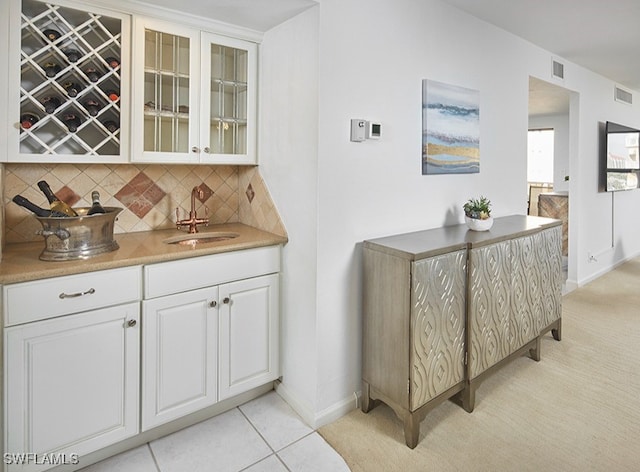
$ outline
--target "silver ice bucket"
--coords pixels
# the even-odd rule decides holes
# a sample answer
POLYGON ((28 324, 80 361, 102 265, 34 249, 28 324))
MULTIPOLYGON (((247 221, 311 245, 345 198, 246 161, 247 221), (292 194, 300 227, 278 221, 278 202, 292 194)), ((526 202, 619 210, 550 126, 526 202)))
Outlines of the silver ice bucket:
POLYGON ((35 233, 45 237, 45 248, 38 258, 45 261, 64 261, 90 258, 96 255, 116 250, 120 247, 114 239, 114 224, 117 216, 123 208, 113 207, 105 207, 106 213, 101 214, 87 215, 90 207, 73 208, 78 213, 77 217, 35 217, 42 224, 42 229, 35 233))

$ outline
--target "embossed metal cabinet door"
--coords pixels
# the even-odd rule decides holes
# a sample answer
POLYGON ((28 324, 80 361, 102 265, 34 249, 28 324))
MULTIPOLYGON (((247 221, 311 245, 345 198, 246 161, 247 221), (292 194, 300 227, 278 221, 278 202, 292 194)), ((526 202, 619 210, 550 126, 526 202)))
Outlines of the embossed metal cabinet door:
POLYGON ((428 401, 464 380, 464 342, 465 320, 466 266, 466 249, 450 253, 414 262, 412 266, 411 300, 412 304, 411 323, 411 386, 410 390, 411 410, 415 410, 428 401))
POLYGON ((494 244, 471 249, 469 256, 469 300, 468 304, 469 328, 469 377, 472 379, 509 355, 512 351, 510 340, 511 308, 510 309, 511 273, 510 240, 494 244))
POLYGON ((537 235, 539 239, 536 245, 538 251, 537 258, 540 262, 540 266, 541 276, 545 283, 541 285, 542 313, 539 329, 543 329, 561 317, 562 307, 562 227, 558 226, 544 230, 537 235))
POLYGON ((537 249, 540 244, 541 233, 513 239, 511 243, 511 269, 512 273, 511 286, 511 322, 508 333, 512 353, 533 339, 539 334, 543 308, 541 290, 546 281, 542 278, 541 267, 542 262, 537 253, 537 249))

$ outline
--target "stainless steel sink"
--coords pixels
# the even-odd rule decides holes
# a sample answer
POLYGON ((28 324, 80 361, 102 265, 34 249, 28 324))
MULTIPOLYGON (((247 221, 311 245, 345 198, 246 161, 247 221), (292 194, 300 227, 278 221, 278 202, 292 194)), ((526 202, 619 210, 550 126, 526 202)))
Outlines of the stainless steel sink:
POLYGON ((206 232, 202 233, 188 234, 181 235, 166 239, 163 242, 167 244, 196 245, 209 243, 233 239, 239 236, 239 233, 231 232, 206 232))

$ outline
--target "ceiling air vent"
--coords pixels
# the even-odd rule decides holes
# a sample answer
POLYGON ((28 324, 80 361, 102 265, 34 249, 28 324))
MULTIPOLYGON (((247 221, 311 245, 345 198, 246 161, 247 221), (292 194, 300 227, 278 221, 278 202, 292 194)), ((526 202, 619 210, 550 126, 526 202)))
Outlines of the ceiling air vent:
POLYGON ((614 93, 614 97, 615 101, 623 103, 630 105, 632 105, 633 101, 633 97, 632 93, 619 87, 620 86, 615 86, 614 93))
POLYGON ((564 78, 564 64, 561 63, 555 60, 552 60, 552 76, 555 78, 563 80, 564 78))

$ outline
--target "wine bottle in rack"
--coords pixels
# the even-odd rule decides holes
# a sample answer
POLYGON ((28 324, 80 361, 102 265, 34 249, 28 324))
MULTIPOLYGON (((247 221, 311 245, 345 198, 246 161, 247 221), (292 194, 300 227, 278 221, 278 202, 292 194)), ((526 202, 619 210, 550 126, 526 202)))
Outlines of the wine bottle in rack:
POLYGON ((83 105, 91 117, 92 116, 97 116, 101 108, 101 104, 97 101, 92 99, 88 99, 83 102, 83 105))
POLYGON ((53 42, 60 38, 62 34, 58 31, 53 29, 47 29, 42 31, 44 35, 49 41, 53 42))
POLYGON ((92 201, 92 205, 88 211, 87 210, 87 215, 102 214, 106 213, 106 211, 100 202, 100 197, 99 192, 94 190, 91 195, 92 201))
POLYGON ((62 70, 60 66, 60 65, 57 64, 52 62, 47 62, 49 63, 44 64, 43 68, 47 77, 54 77, 62 70))
POLYGON ((13 197, 12 201, 17 204, 27 209, 32 212, 36 215, 40 217, 66 217, 69 216, 61 212, 42 208, 36 205, 21 195, 17 195, 13 197))
POLYGON ((65 114, 63 118, 63 121, 67 127, 69 131, 73 133, 77 131, 77 130, 81 124, 81 120, 80 119, 77 115, 73 114, 65 114))
POLYGON ((61 100, 58 97, 54 96, 47 96, 42 99, 42 103, 44 106, 46 113, 52 114, 61 104, 61 100))
POLYGON ((120 60, 114 57, 106 57, 105 60, 109 66, 113 69, 117 68, 120 64, 120 60))
POLYGON ((84 70, 84 72, 88 79, 92 82, 97 82, 99 79, 101 75, 96 68, 92 67, 89 67, 84 70))
POLYGON ((37 183, 37 184, 40 189, 44 194, 49 202, 51 210, 65 214, 67 216, 78 216, 77 212, 70 207, 69 205, 62 201, 55 195, 46 181, 42 180, 37 183))
POLYGON ((83 88, 81 84, 74 82, 66 82, 62 85, 69 97, 76 97, 78 94, 82 89, 83 88))
POLYGON ((24 112, 20 117, 20 123, 22 128, 25 129, 29 129, 39 121, 39 116, 34 113, 30 112, 24 112))
POLYGON ((76 62, 80 59, 81 55, 81 53, 76 49, 66 49, 62 51, 66 56, 69 62, 75 63, 76 62))
POLYGON ((119 91, 111 89, 110 90, 106 90, 105 92, 109 99, 114 102, 118 101, 120 97, 119 92, 119 91))
POLYGON ((103 123, 103 124, 107 130, 111 133, 115 133, 119 128, 119 124, 112 120, 108 120, 103 123))

